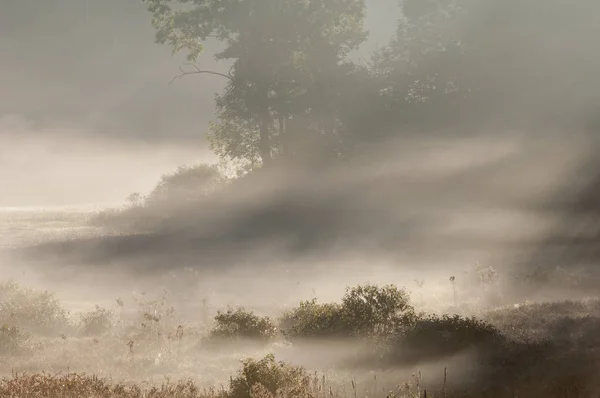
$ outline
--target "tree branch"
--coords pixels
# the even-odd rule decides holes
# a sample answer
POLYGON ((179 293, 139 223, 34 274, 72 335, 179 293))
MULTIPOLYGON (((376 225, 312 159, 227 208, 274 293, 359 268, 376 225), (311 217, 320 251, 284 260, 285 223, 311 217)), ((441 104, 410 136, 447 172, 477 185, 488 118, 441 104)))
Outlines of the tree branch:
POLYGON ((227 74, 214 71, 206 70, 202 70, 195 64, 189 63, 184 65, 190 66, 194 68, 194 70, 188 71, 184 70, 181 66, 179 69, 181 73, 173 78, 168 84, 172 84, 173 82, 182 78, 185 76, 193 74, 209 74, 223 77, 228 79, 232 81, 235 79, 231 74, 231 69, 227 74))

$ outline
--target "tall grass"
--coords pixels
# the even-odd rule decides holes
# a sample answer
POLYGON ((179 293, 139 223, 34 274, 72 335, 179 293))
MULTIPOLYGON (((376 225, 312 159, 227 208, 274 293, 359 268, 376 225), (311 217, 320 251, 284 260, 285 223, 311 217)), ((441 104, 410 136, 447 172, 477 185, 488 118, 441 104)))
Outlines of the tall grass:
POLYGON ((12 316, 4 318, 0 334, 0 365, 4 373, 17 372, 0 382, 0 397, 226 397, 239 398, 262 397, 386 397, 449 396, 462 397, 479 396, 584 397, 600 391, 594 377, 600 348, 600 309, 596 300, 499 308, 474 317, 417 313, 403 290, 393 286, 366 285, 350 288, 338 303, 303 302, 277 318, 267 318, 241 308, 217 312, 212 325, 204 326, 199 322, 183 321, 170 303, 167 291, 156 297, 146 295, 130 300, 117 299, 115 308, 96 307, 78 317, 69 315, 52 295, 7 282, 0 304, 1 308, 13 308, 12 316), (322 374, 318 377, 302 367, 276 361, 271 352, 286 353, 280 346, 285 343, 293 349, 314 356, 322 374), (345 338, 344 348, 354 354, 323 361, 333 353, 331 342, 345 338), (407 377, 408 369, 427 369, 425 376, 407 377), (466 375, 460 356, 477 372, 466 375), (26 300, 26 305, 14 306, 14 293, 26 300), (27 327, 41 328, 43 333, 29 333, 27 327), (529 339, 511 331, 520 327, 529 339), (245 341, 261 343, 256 345, 233 344, 245 341), (219 385, 231 374, 227 387, 219 385), (245 359, 239 369, 239 357, 260 358, 245 359), (170 374, 174 381, 159 381, 170 374), (123 309, 133 306, 126 317, 123 309))

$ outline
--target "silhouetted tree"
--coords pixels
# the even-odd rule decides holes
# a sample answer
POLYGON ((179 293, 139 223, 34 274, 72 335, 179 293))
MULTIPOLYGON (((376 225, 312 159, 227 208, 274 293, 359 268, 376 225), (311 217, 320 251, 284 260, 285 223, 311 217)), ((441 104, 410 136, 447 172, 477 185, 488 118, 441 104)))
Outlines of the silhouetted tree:
POLYGON ((311 124, 317 123, 319 132, 330 137, 335 129, 334 98, 336 94, 332 88, 335 77, 340 75, 340 67, 347 54, 358 47, 367 37, 363 29, 365 11, 364 0, 299 1, 293 0, 210 0, 190 2, 185 0, 145 0, 153 16, 152 22, 157 31, 157 42, 170 45, 174 51, 187 51, 189 61, 194 62, 203 51, 203 43, 209 36, 227 44, 223 51, 215 55, 218 60, 233 60, 232 69, 226 74, 196 68, 182 74, 207 73, 221 76, 229 80, 225 93, 217 97, 217 104, 219 121, 211 126, 211 148, 220 155, 236 159, 242 158, 254 162, 258 156, 264 165, 269 165, 274 155, 285 152, 293 153, 289 147, 291 131, 311 132, 311 124), (179 3, 179 7, 173 8, 171 3, 179 3))

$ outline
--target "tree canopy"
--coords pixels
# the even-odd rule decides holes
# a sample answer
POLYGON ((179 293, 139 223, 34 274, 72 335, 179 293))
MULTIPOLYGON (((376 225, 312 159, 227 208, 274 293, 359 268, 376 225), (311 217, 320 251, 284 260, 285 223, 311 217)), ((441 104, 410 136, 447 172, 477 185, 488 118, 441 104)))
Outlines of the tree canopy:
POLYGON ((265 1, 261 0, 219 0, 193 1, 147 0, 148 8, 152 12, 157 42, 170 45, 173 51, 186 51, 189 62, 195 62, 203 50, 203 43, 209 38, 215 38, 225 44, 225 48, 215 55, 216 59, 233 62, 228 74, 196 69, 194 73, 213 73, 229 79, 225 92, 217 97, 217 121, 211 125, 210 139, 213 150, 222 156, 270 165, 274 156, 284 153, 292 155, 293 151, 288 144, 293 141, 306 142, 311 134, 329 141, 336 134, 334 114, 337 79, 348 69, 343 66, 347 55, 366 39, 364 28, 365 6, 363 0, 298 1, 294 0, 265 1), (303 138, 293 137, 303 133, 303 138))
POLYGON ((480 129, 484 126, 511 129, 532 121, 537 122, 561 119, 561 112, 579 116, 573 110, 582 109, 583 101, 594 93, 586 77, 598 62, 585 52, 585 43, 576 43, 583 36, 558 29, 561 19, 581 20, 591 39, 598 31, 585 14, 586 0, 581 0, 581 10, 557 2, 508 0, 504 2, 465 0, 401 0, 397 31, 389 44, 375 53, 367 64, 357 64, 348 56, 367 39, 364 24, 366 11, 364 0, 145 0, 152 13, 157 42, 169 45, 175 52, 184 51, 194 68, 189 73, 208 73, 228 80, 225 90, 216 97, 216 119, 210 126, 208 136, 211 150, 222 158, 248 164, 250 168, 270 165, 277 159, 310 163, 318 158, 337 159, 358 154, 362 144, 372 144, 407 132, 446 129, 480 129), (231 63, 230 72, 206 71, 195 64, 207 39, 216 39, 225 45, 215 58, 231 63), (560 54, 589 58, 591 62, 579 64, 580 74, 568 73, 567 58, 560 54), (541 42, 541 33, 555 26, 559 39, 541 42))

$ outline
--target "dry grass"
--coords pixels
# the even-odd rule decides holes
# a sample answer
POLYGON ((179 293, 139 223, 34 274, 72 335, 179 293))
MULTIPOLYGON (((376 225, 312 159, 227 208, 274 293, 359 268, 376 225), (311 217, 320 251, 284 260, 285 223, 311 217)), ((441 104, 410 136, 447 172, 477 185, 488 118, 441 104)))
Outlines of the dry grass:
POLYGON ((280 363, 276 365, 284 369, 290 369, 295 373, 283 372, 285 377, 274 383, 273 374, 249 374, 247 369, 241 370, 237 378, 231 378, 228 388, 202 388, 191 380, 172 381, 166 380, 160 384, 151 385, 144 383, 124 383, 80 373, 57 374, 53 375, 44 373, 32 374, 16 374, 0 381, 0 397, 39 398, 251 398, 274 398, 278 397, 309 398, 352 398, 365 397, 407 398, 444 396, 444 388, 435 394, 426 390, 423 385, 422 376, 416 373, 411 381, 400 383, 390 390, 383 387, 379 388, 377 375, 373 375, 368 382, 358 382, 355 378, 343 384, 332 382, 326 374, 309 374, 301 368, 280 363))
MULTIPOLYGON (((500 308, 479 315, 492 324, 512 344, 499 346, 484 354, 471 352, 474 348, 449 349, 444 356, 434 357, 408 365, 399 361, 394 363, 370 362, 357 347, 359 342, 340 345, 347 355, 336 357, 332 345, 306 345, 285 343, 282 338, 250 344, 215 343, 203 337, 210 335, 210 325, 182 320, 165 293, 157 298, 139 297, 133 301, 116 300, 115 308, 98 308, 80 317, 65 318, 50 316, 36 309, 36 305, 62 316, 63 311, 50 293, 41 294, 6 283, 4 291, 29 299, 25 305, 16 306, 13 299, 6 301, 16 313, 13 317, 19 326, 4 325, 1 344, 7 349, 0 356, 0 372, 6 376, 0 383, 0 397, 213 397, 217 398, 326 397, 422 397, 427 389, 428 396, 467 397, 597 397, 600 387, 594 375, 600 364, 600 308, 597 300, 530 304, 500 308), (263 358, 270 352, 308 369, 318 369, 325 373, 310 375, 302 368, 268 362, 262 371, 251 370, 246 361, 240 370, 240 358, 263 358), (133 302, 127 317, 123 310, 133 302), (220 385, 229 378, 229 387, 220 385), (52 328, 39 328, 48 323, 52 328), (445 366, 450 376, 446 381, 445 366), (423 369, 427 377, 418 374, 423 369), (280 369, 293 369, 286 373, 280 369)), ((428 330, 436 335, 446 335, 445 324, 457 326, 455 322, 440 323, 433 318, 431 322, 444 330, 428 330)))
POLYGON ((63 375, 35 374, 31 375, 23 374, 4 379, 0 383, 0 397, 31 398, 132 398, 152 397, 157 398, 190 398, 215 396, 214 392, 201 390, 192 382, 165 382, 158 386, 147 387, 139 384, 132 384, 114 383, 109 380, 101 379, 94 375, 90 376, 85 374, 70 373, 63 375))

